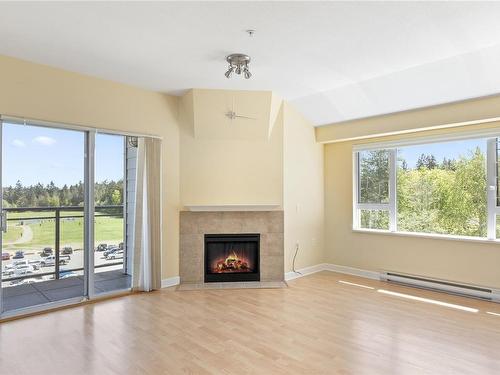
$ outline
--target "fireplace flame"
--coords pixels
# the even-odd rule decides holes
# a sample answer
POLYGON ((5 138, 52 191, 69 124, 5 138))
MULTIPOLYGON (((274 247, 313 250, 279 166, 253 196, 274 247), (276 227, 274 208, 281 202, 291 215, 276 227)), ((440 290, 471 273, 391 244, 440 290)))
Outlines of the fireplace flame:
POLYGON ((237 262, 239 259, 236 253, 233 250, 232 254, 227 257, 225 261, 227 265, 230 262, 237 262))
POLYGON ((217 261, 214 271, 218 273, 235 272, 250 272, 248 261, 239 257, 234 250, 223 260, 217 261))

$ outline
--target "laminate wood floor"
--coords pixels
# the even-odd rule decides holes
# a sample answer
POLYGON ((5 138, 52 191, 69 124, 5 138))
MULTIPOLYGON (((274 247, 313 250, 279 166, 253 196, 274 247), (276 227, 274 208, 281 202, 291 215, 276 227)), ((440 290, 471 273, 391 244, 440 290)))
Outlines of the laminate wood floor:
POLYGON ((92 304, 57 311, 0 324, 0 374, 23 374, 289 374, 500 374, 500 305, 496 304, 410 288, 329 272, 322 272, 291 281, 287 289, 260 289, 177 291, 173 288, 147 294, 136 294, 92 304), (420 297, 427 300, 406 299, 405 295, 420 297), (398 295, 382 293, 379 289, 402 294, 398 295), (440 301, 453 306, 441 306, 440 301))

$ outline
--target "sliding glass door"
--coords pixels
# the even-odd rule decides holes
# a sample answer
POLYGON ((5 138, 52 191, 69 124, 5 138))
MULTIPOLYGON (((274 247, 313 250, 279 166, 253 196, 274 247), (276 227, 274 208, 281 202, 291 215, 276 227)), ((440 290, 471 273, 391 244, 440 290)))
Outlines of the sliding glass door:
POLYGON ((134 170, 134 159, 128 149, 127 137, 118 135, 97 134, 93 131, 72 130, 68 128, 34 124, 12 120, 4 120, 0 122, 2 151, 1 170, 2 198, 1 202, 2 222, 0 267, 2 272, 0 287, 0 312, 3 316, 51 307, 60 304, 78 302, 97 295, 129 289, 131 285, 132 263, 132 253, 126 243, 131 241, 127 223, 133 218, 133 211, 126 208, 133 206, 134 181, 126 170, 134 170))
POLYGON ((81 299, 84 295, 84 208, 85 132, 36 126, 3 121, 2 128, 2 186, 3 190, 2 203, 3 228, 2 249, 2 311, 9 311, 71 299, 81 299))
POLYGON ((101 134, 96 134, 95 141, 95 166, 94 199, 95 205, 94 228, 95 251, 94 262, 94 288, 95 294, 102 294, 130 288, 131 284, 131 272, 128 255, 129 249, 126 242, 126 233, 127 223, 125 213, 126 202, 131 200, 132 196, 127 197, 128 190, 133 191, 133 181, 130 181, 127 188, 126 167, 131 161, 127 159, 127 137, 119 135, 101 134))

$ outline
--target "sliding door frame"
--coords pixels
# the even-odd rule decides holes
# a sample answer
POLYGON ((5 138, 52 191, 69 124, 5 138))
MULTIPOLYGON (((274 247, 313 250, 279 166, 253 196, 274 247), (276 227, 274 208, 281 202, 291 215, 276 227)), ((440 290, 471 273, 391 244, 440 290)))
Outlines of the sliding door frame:
POLYGON ((84 297, 87 299, 92 299, 95 293, 94 284, 94 251, 95 247, 94 238, 94 227, 95 205, 94 193, 95 169, 95 131, 87 131, 85 138, 85 150, 84 205, 84 281, 84 297))
MULTIPOLYGON (((2 157, 2 139, 4 122, 45 127, 55 129, 79 131, 84 133, 84 253, 84 286, 83 295, 63 300, 46 303, 8 311, 3 311, 3 297, 2 278, 0 274, 0 321, 6 318, 41 312, 81 303, 90 300, 97 300, 111 296, 127 294, 131 292, 132 287, 98 294, 95 293, 95 266, 94 262, 95 250, 95 229, 94 224, 95 212, 95 141, 97 133, 120 135, 125 137, 125 147, 128 136, 145 136, 159 138, 155 136, 132 134, 126 132, 106 131, 99 131, 93 128, 41 121, 23 119, 15 117, 0 115, 0 214, 3 209, 2 200, 3 196, 2 177, 3 172, 2 157)), ((126 219, 125 203, 126 197, 126 173, 124 179, 124 205, 123 214, 125 223, 126 219)), ((0 248, 3 248, 3 233, 0 227, 0 248)), ((0 256, 0 272, 2 268, 2 261, 0 256)), ((124 247, 126 239, 124 235, 124 247)))
MULTIPOLYGON (((3 239, 4 221, 3 214, 4 216, 3 209, 3 187, 2 183, 3 183, 2 179, 3 171, 2 167, 3 145, 3 122, 0 117, 0 218, 1 222, 0 227, 0 253, 4 254, 3 253, 3 239)), ((2 283, 3 273, 2 256, 0 256, 0 318, 3 314, 3 290, 2 283)))

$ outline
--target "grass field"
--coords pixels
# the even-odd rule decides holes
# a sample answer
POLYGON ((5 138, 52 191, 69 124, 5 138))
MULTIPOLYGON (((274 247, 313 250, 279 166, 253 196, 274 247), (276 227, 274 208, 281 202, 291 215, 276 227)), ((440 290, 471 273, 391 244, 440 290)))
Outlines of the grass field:
MULTIPOLYGON (((43 219, 32 222, 25 221, 24 224, 26 224, 32 229, 32 239, 28 242, 20 244, 7 244, 20 238, 22 233, 21 226, 14 226, 22 221, 13 221, 9 222, 9 230, 4 236, 4 249, 40 249, 44 247, 55 247, 55 219, 43 219)), ((123 241, 123 218, 96 216, 95 221, 95 241, 96 245, 100 243, 117 244, 123 241)), ((60 220, 60 247, 70 246, 76 249, 83 248, 83 243, 84 229, 83 218, 69 218, 60 220)), ((33 213, 24 213, 23 217, 34 217, 33 213)), ((41 212, 35 214, 46 214, 41 212)), ((39 218, 43 215, 37 215, 39 218)), ((9 215, 9 218, 13 217, 9 215)))
POLYGON ((2 235, 3 237, 3 241, 7 243, 16 241, 20 238, 22 233, 22 229, 18 226, 14 225, 14 223, 9 223, 7 232, 2 235))

